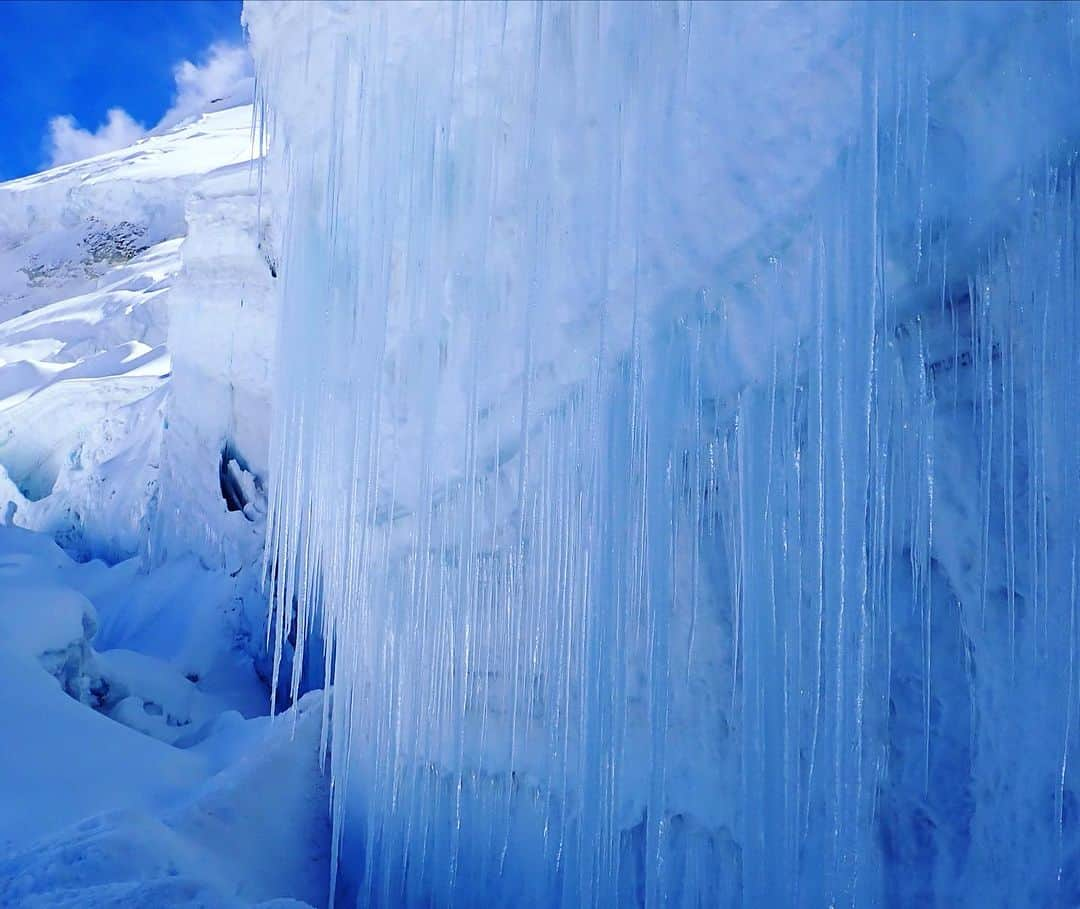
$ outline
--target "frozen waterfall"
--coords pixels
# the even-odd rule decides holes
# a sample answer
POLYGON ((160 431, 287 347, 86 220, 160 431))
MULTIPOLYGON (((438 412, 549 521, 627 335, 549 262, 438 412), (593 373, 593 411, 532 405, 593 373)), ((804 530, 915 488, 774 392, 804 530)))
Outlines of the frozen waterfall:
POLYGON ((1080 462, 1080 202, 1076 7, 1067 4, 259 3, 246 5, 283 246, 266 571, 276 643, 321 661, 334 688, 325 741, 332 773, 339 900, 374 906, 1048 906, 1080 903, 1080 674, 1077 625, 1080 462))

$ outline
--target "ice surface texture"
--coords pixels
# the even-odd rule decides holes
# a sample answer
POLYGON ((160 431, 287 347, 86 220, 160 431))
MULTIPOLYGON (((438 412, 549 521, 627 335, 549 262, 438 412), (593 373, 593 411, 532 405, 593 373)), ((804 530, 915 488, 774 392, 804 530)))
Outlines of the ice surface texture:
POLYGON ((335 688, 329 725, 341 891, 369 906, 1066 905, 1080 901, 1077 620, 1078 404, 1076 22, 1072 5, 558 4, 250 4, 244 9, 257 61, 282 246, 267 570, 279 643, 322 640, 335 688))

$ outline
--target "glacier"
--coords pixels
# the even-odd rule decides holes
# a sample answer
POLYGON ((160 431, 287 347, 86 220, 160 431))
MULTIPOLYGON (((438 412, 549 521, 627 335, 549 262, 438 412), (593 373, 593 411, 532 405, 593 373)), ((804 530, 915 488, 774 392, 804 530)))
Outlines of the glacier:
MULTIPOLYGON (((1066 4, 246 3, 244 15, 258 69, 258 109, 281 257, 265 574, 277 647, 320 662, 334 694, 325 704, 339 900, 365 905, 659 906, 1072 905, 1080 900, 1076 759, 1076 369, 1076 7, 1066 4)), ((292 662, 292 694, 301 692, 305 667, 292 662)))
POLYGON ((1078 562, 1079 405, 1077 7, 1074 3, 757 2, 255 2, 243 9, 258 80, 125 148, 0 185, 0 662, 11 692, 0 759, 0 907, 599 906, 1080 906, 1078 562))
POLYGON ((319 768, 319 693, 295 705, 288 724, 268 718, 270 666, 262 641, 265 599, 258 590, 264 493, 255 478, 266 453, 261 434, 269 395, 271 240, 260 232, 250 92, 238 91, 126 148, 0 185, 0 664, 9 695, 0 760, 0 906, 6 907, 292 907, 326 905, 328 881, 327 783, 319 768), (275 790, 281 776, 293 781, 288 794, 275 790), (223 500, 225 478, 236 486, 230 501, 223 500), (245 315, 235 334, 227 325, 245 315))

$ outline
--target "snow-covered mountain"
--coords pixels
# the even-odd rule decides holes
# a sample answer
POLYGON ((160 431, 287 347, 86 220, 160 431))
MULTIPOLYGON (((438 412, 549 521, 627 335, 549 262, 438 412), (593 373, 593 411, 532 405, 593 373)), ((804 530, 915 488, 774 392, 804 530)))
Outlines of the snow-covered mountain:
MULTIPOLYGON (((186 389, 208 370, 219 385, 239 385, 249 396, 265 391, 270 345, 259 335, 260 321, 248 317, 241 337, 227 321, 229 310, 247 305, 246 317, 268 297, 269 268, 258 249, 251 107, 241 106, 206 114, 186 126, 141 140, 132 147, 0 185, 0 315, 1 411, 0 456, 20 525, 59 535, 72 550, 118 558, 144 549, 167 464, 161 456, 166 384, 175 357, 186 389), (263 356, 260 364, 237 363, 236 350, 263 356), (200 335, 190 331, 201 323, 206 326, 200 335), (247 371, 236 382, 232 370, 247 371)), ((186 409, 198 407, 201 427, 209 428, 212 390, 203 382, 199 402, 174 394, 168 421, 192 429, 186 409)), ((194 484, 194 463, 172 466, 180 483, 194 484)), ((223 435, 236 417, 221 414, 223 435)), ((203 515, 211 533, 214 519, 203 515)))
POLYGON ((318 769, 319 697, 303 703, 295 723, 270 724, 267 670, 261 662, 264 600, 258 590, 266 451, 272 255, 260 225, 250 104, 213 111, 124 149, 0 185, 0 525, 0 658, 14 698, 4 721, 10 737, 0 756, 0 906, 187 906, 301 905, 277 897, 326 904, 326 790, 318 769), (276 782, 285 776, 299 785, 285 793, 276 782))

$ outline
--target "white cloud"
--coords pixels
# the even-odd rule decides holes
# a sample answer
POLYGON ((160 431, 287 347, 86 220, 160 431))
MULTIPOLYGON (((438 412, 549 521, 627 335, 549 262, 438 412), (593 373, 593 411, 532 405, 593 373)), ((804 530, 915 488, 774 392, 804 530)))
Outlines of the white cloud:
MULTIPOLYGON (((213 102, 229 99, 234 103, 242 103, 250 98, 253 91, 252 62, 246 47, 217 43, 209 48, 202 62, 198 64, 182 59, 173 69, 175 87, 172 105, 154 128, 167 129, 211 107, 213 102)), ((120 107, 108 110, 106 121, 95 130, 84 129, 71 115, 55 116, 49 122, 45 145, 49 166, 56 166, 128 146, 149 132, 120 107)))
POLYGON ((185 59, 175 66, 173 72, 176 85, 176 92, 173 104, 158 124, 158 128, 167 128, 207 109, 211 102, 229 97, 240 87, 245 88, 250 94, 250 82, 252 74, 252 63, 250 55, 246 47, 218 43, 211 46, 203 63, 199 66, 185 59))
POLYGON ((146 133, 145 129, 121 108, 114 108, 107 111, 107 120, 94 131, 80 127, 72 116, 55 116, 49 122, 48 148, 50 165, 54 166, 86 158, 129 145, 146 133))

